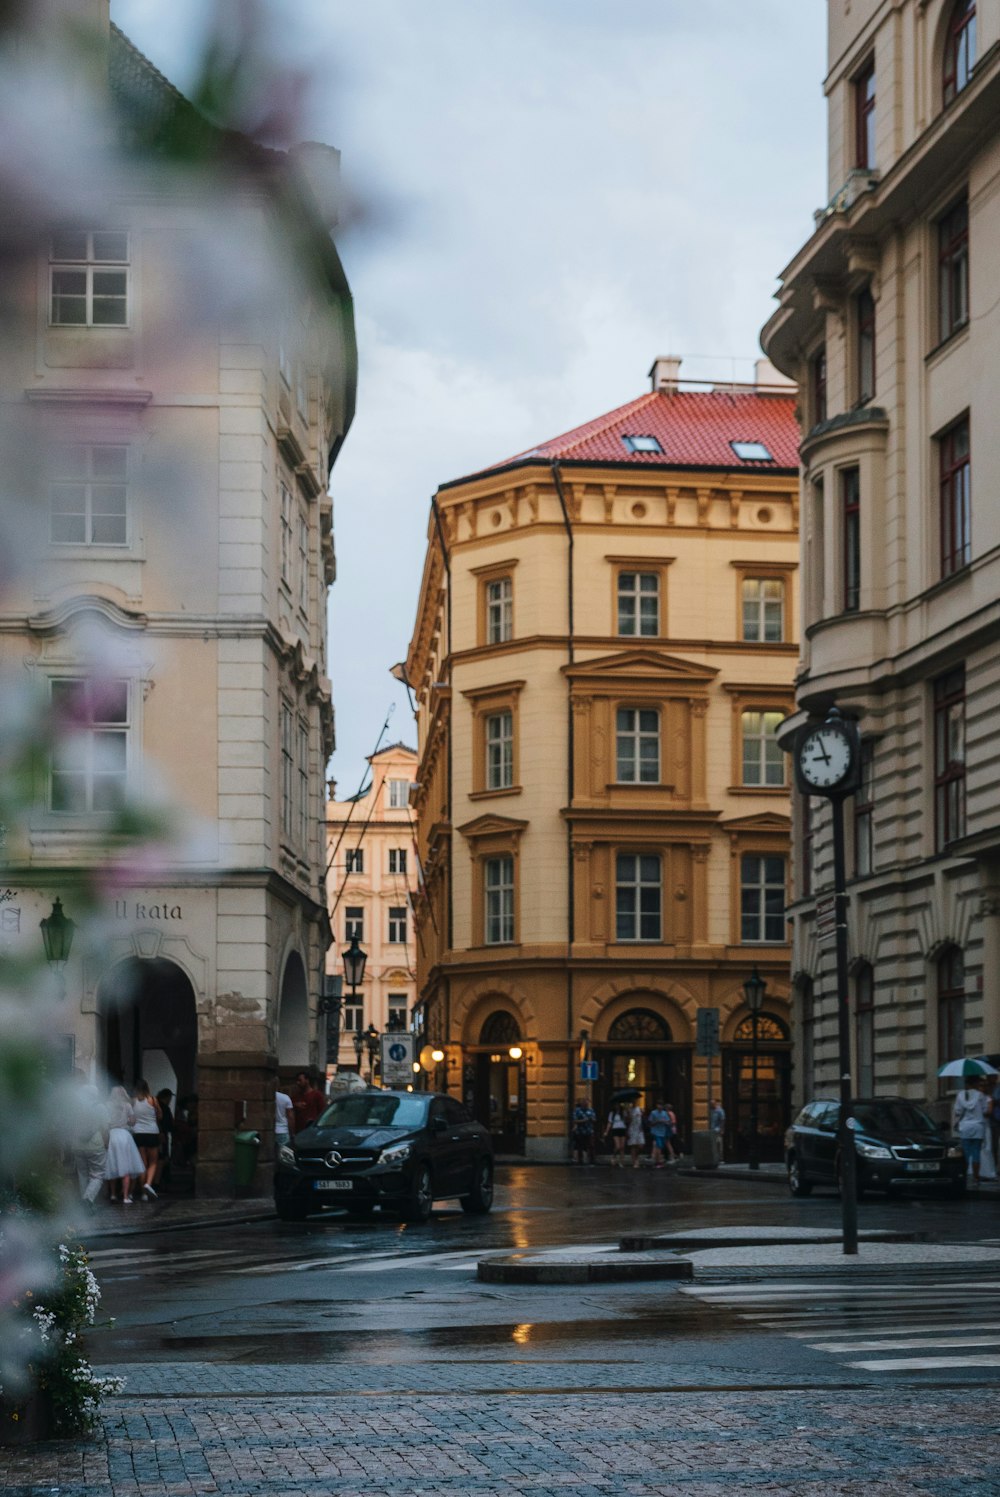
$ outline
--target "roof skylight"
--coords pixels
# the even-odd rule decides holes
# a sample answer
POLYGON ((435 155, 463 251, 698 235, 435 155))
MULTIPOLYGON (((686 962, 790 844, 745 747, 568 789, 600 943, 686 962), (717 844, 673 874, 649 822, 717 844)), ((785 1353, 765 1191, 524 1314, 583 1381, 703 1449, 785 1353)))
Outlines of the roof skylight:
POLYGON ((744 461, 774 461, 773 455, 764 444, 758 441, 731 441, 730 444, 737 457, 744 461))
POLYGON ((623 435, 622 440, 629 451, 637 453, 650 453, 663 454, 663 449, 658 439, 651 435, 623 435))

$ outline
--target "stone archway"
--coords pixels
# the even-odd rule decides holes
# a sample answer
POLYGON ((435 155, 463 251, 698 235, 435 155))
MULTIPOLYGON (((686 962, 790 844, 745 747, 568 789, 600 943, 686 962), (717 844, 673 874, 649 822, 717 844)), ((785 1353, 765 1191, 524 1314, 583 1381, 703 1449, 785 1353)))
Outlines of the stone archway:
POLYGON ((310 1045, 308 989, 304 965, 298 952, 294 950, 288 954, 282 979, 278 1013, 277 1046, 279 1068, 284 1072, 292 1069, 310 1066, 310 1045))

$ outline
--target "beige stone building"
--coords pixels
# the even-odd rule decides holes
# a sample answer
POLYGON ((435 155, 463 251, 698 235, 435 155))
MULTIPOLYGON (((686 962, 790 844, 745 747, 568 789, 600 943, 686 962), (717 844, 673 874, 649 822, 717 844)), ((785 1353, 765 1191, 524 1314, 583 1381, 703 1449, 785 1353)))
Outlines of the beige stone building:
MULTIPOLYGON (((413 902, 418 883, 414 815, 410 808, 411 786, 416 776, 417 754, 403 743, 396 743, 370 756, 371 778, 366 791, 345 800, 329 799, 326 810, 327 885, 333 944, 327 953, 327 973, 343 977, 342 953, 355 936, 367 956, 364 979, 353 1002, 350 987, 344 983, 336 1064, 353 1070, 358 1062, 353 1036, 373 1025, 380 1032, 411 1029, 416 1001, 416 983, 413 902)), ((367 1048, 361 1059, 362 1074, 370 1073, 367 1048)))
POLYGON ((96 4, 113 119, 126 142, 148 141, 152 156, 109 174, 89 209, 43 236, 16 292, 26 319, 17 337, 6 336, 0 393, 7 421, 30 433, 37 461, 22 536, 34 563, 0 593, 0 670, 78 717, 73 746, 38 769, 31 832, 6 850, 3 946, 12 956, 40 945, 38 922, 60 894, 71 918, 78 872, 107 857, 105 817, 125 796, 172 807, 179 837, 136 866, 116 868, 103 944, 76 941, 67 967, 64 1017, 66 1062, 198 1097, 197 1189, 224 1190, 232 1181, 234 1123, 263 1128, 260 1181, 269 1160, 276 1070, 316 1059, 316 1004, 328 942, 323 835, 325 767, 334 739, 326 655, 326 597, 334 572, 329 467, 352 418, 355 384, 352 304, 330 231, 335 209, 331 192, 337 154, 316 145, 286 156, 228 136, 225 190, 153 166, 160 130, 205 142, 212 129, 108 21, 107 5, 96 4), (280 303, 260 290, 238 305, 202 304, 192 316, 188 298, 243 286, 234 263, 222 283, 205 267, 220 212, 229 246, 285 245, 280 303), (101 666, 96 683, 90 671, 96 639, 101 666))
MULTIPOLYGON (((938 1063, 964 1055, 1000 1052, 1000 828, 995 794, 1000 676, 1000 444, 995 416, 1000 360, 1000 4, 995 0, 831 0, 829 7, 829 205, 815 214, 815 231, 783 273, 778 309, 762 333, 767 354, 802 388, 803 656, 797 687, 798 722, 835 704, 857 716, 864 741, 864 781, 849 813, 851 1003, 855 1091, 935 1099, 938 1063)), ((797 866, 792 910, 801 1096, 836 1083, 836 1015, 833 957, 816 939, 815 902, 831 885, 827 811, 816 801, 810 817, 795 806, 797 866)))
POLYGON ((414 797, 424 881, 417 905, 417 971, 426 1037, 447 1052, 436 1076, 492 1129, 499 1148, 538 1157, 563 1156, 583 1059, 599 1062, 593 1098, 602 1113, 614 1086, 636 1085, 648 1106, 659 1095, 674 1103, 685 1139, 705 1122, 708 1078, 694 1052, 698 1009, 720 1009, 730 1152, 745 1148, 749 1091, 749 1029, 741 986, 755 962, 768 983, 760 1075, 766 1147, 777 1151, 789 1086, 789 959, 785 915, 789 820, 786 771, 774 736, 790 707, 797 646, 797 442, 793 389, 761 360, 757 385, 681 389, 678 359, 660 359, 652 366, 652 390, 623 407, 487 471, 443 485, 435 496, 417 616, 405 670, 417 697, 420 760, 414 797))

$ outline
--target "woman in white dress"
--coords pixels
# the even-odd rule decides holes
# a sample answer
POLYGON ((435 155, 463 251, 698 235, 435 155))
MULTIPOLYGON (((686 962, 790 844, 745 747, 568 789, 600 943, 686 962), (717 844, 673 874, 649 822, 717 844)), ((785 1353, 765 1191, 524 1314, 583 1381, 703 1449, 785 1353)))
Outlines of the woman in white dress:
POLYGON ((111 1201, 121 1199, 124 1204, 132 1204, 131 1187, 132 1177, 142 1177, 144 1168, 143 1161, 135 1142, 131 1131, 135 1116, 129 1096, 124 1087, 116 1086, 112 1091, 110 1099, 110 1121, 105 1178, 111 1182, 111 1201), (120 1182, 120 1194, 115 1192, 115 1182, 120 1182))

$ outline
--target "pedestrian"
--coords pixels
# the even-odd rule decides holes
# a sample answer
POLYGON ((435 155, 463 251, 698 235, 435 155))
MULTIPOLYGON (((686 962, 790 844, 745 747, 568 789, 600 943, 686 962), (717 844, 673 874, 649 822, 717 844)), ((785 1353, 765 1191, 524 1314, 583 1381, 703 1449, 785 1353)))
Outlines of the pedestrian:
POLYGON ((636 1103, 632 1107, 628 1117, 627 1134, 627 1142, 630 1152, 634 1169, 639 1169, 639 1157, 646 1144, 643 1114, 641 1107, 636 1103))
POLYGON ((104 1183, 109 1131, 109 1119, 107 1107, 102 1103, 97 1087, 85 1082, 82 1073, 77 1073, 78 1088, 74 1110, 72 1147, 82 1201, 89 1207, 93 1207, 104 1183))
POLYGON ((982 1145, 986 1134, 989 1103, 978 1082, 978 1078, 969 1078, 963 1090, 956 1095, 952 1117, 952 1127, 957 1133, 966 1158, 967 1170, 971 1168, 974 1186, 978 1187, 980 1182, 980 1168, 982 1145))
POLYGON ((131 1184, 133 1178, 142 1178, 144 1164, 131 1131, 135 1115, 129 1093, 120 1084, 111 1091, 109 1109, 109 1135, 104 1177, 110 1182, 110 1200, 132 1205, 131 1184))
POLYGON ((587 1164, 594 1165, 596 1161, 596 1142, 595 1138, 597 1118, 596 1113, 588 1101, 581 1099, 575 1106, 572 1119, 572 1161, 583 1166, 585 1154, 587 1164))
POLYGON ((620 1104, 612 1104, 603 1136, 605 1140, 610 1137, 612 1146, 611 1167, 624 1168, 624 1154, 627 1129, 627 1117, 625 1108, 620 1104))
POLYGON ((304 1069, 297 1074, 296 1087, 291 1099, 294 1112, 294 1133, 298 1134, 315 1122, 328 1105, 324 1094, 315 1087, 312 1077, 308 1071, 304 1069))
POLYGON ((174 1095, 171 1089, 163 1088, 157 1094, 156 1099, 160 1107, 160 1137, 158 1166, 155 1185, 170 1183, 171 1167, 171 1159, 174 1129, 174 1116, 170 1103, 174 1095))
POLYGON ((718 1160, 721 1162, 723 1158, 723 1145, 726 1115, 721 1103, 709 1098, 708 1102, 709 1122, 709 1127, 716 1140, 715 1146, 718 1160))
POLYGON ((133 1105, 132 1133, 143 1162, 143 1175, 141 1187, 145 1197, 155 1199, 157 1194, 154 1184, 159 1162, 161 1109, 158 1100, 153 1097, 146 1079, 141 1079, 136 1083, 133 1105))
POLYGON ((288 1094, 278 1088, 275 1093, 275 1155, 283 1147, 288 1145, 295 1129, 295 1117, 292 1099, 288 1094))
POLYGON ((664 1169, 667 1155, 672 1163, 675 1158, 671 1140, 672 1134, 671 1114, 661 1098, 657 1100, 647 1119, 652 1145, 652 1158, 653 1168, 664 1169))

